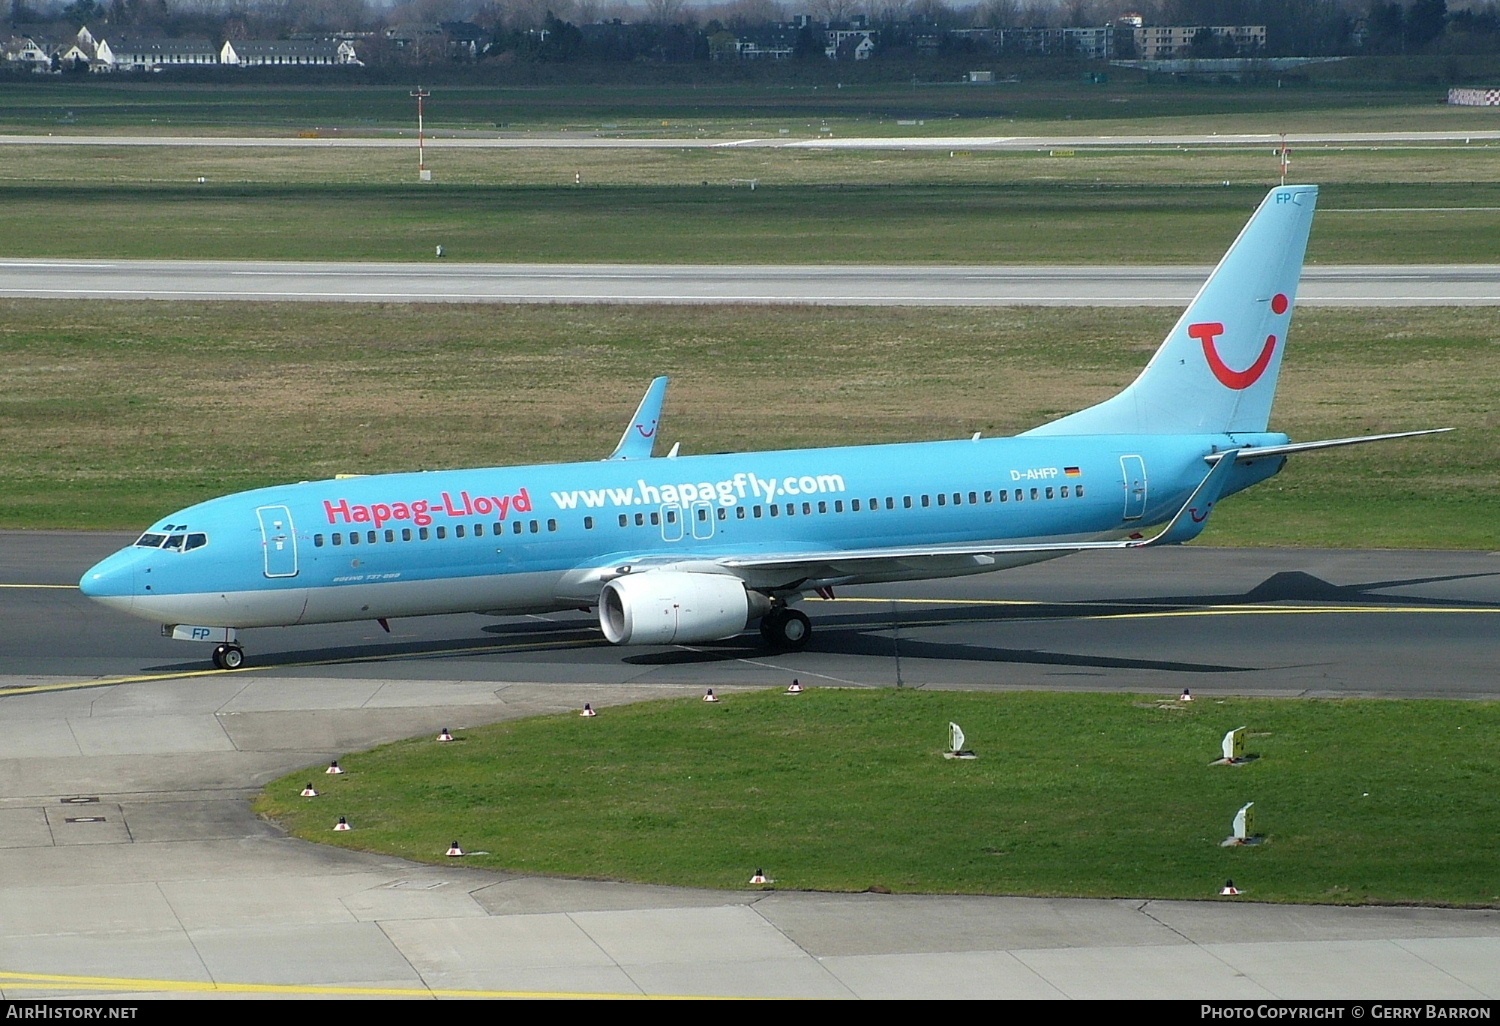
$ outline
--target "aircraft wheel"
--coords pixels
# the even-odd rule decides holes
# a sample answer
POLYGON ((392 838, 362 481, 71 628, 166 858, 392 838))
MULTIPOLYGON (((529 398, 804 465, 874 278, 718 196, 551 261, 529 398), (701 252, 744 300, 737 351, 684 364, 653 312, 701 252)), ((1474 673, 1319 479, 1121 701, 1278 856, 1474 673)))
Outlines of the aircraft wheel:
POLYGON ((219 645, 214 649, 212 658, 215 666, 220 669, 236 669, 242 666, 245 658, 243 649, 238 646, 230 645, 219 645))
POLYGON ((807 644, 812 632, 810 619, 798 609, 777 609, 762 618, 761 631, 763 638, 773 647, 789 650, 800 650, 807 644))

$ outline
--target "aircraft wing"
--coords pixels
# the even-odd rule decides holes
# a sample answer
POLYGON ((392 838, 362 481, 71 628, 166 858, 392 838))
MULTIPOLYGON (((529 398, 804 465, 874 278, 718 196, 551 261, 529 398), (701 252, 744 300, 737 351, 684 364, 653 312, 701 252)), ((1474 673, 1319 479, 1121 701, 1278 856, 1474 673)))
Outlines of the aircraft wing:
POLYGON ((651 382, 636 411, 634 416, 608 460, 647 459, 652 457, 660 422, 662 408, 669 379, 665 376, 659 376, 651 382))
MULTIPOLYGON (((1171 520, 1153 537, 1136 536, 1115 540, 1054 541, 1033 543, 920 546, 776 552, 687 560, 657 553, 622 559, 610 567, 575 572, 564 591, 582 597, 605 581, 627 574, 669 569, 680 572, 729 573, 742 578, 753 587, 795 587, 808 580, 828 580, 869 574, 959 570, 969 566, 978 569, 993 566, 1009 557, 1035 555, 1039 557, 1100 549, 1130 549, 1185 542, 1201 532, 1235 465, 1234 459, 1219 459, 1171 520)), ((1227 450, 1225 456, 1239 450, 1227 450)))

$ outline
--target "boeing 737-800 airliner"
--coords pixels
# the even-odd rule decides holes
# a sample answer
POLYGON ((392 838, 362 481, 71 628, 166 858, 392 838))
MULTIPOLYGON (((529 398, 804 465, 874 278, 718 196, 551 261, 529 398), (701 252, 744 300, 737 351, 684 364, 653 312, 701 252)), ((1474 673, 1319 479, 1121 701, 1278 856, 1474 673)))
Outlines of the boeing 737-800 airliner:
POLYGON ((695 643, 731 637, 757 621, 768 644, 798 649, 810 638, 810 620, 792 605, 804 594, 848 584, 946 577, 1004 569, 1084 550, 1176 544, 1198 535, 1217 501, 1278 473, 1290 453, 1426 432, 1294 443, 1267 428, 1316 200, 1314 185, 1273 188, 1139 377, 1114 398, 1014 437, 653 459, 665 378, 655 380, 611 459, 598 462, 380 475, 267 487, 211 500, 172 514, 83 575, 82 592, 106 605, 158 622, 172 637, 213 643, 216 666, 235 669, 245 657, 236 632, 248 628, 466 612, 514 614, 596 607, 603 636, 621 646, 695 643))

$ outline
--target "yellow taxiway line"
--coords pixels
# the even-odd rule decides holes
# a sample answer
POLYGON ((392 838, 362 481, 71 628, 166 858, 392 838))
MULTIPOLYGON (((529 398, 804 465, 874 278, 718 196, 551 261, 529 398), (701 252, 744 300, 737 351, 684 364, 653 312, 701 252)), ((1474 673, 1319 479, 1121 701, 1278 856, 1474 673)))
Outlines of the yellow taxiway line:
POLYGON ((583 999, 688 1000, 713 998, 694 996, 612 992, 515 991, 495 990, 445 989, 419 987, 368 987, 324 985, 265 984, 62 975, 0 972, 0 991, 27 989, 147 992, 170 993, 273 994, 303 996, 336 996, 548 999, 572 1000, 583 999))

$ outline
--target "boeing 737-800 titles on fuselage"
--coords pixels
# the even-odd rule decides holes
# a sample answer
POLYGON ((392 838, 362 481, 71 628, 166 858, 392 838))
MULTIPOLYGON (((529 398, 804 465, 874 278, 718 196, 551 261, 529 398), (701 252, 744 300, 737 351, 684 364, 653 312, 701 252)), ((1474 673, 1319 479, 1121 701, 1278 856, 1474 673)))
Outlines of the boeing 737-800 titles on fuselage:
POLYGON ((1015 437, 652 459, 666 379, 655 380, 611 459, 600 462, 381 475, 261 488, 205 502, 171 515, 83 575, 81 590, 106 605, 162 623, 172 637, 213 643, 216 666, 242 665, 239 629, 463 612, 517 614, 596 606, 604 637, 622 646, 704 642, 735 636, 757 620, 768 644, 799 649, 811 635, 809 619, 791 605, 804 594, 841 585, 956 576, 1003 569, 1085 550, 1175 544, 1197 536, 1218 500, 1276 474, 1290 453, 1426 432, 1294 443, 1267 428, 1317 195, 1314 185, 1273 188, 1139 377, 1116 397, 1015 437))

